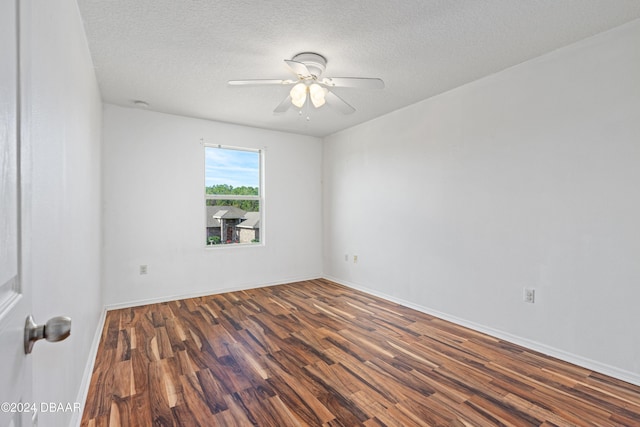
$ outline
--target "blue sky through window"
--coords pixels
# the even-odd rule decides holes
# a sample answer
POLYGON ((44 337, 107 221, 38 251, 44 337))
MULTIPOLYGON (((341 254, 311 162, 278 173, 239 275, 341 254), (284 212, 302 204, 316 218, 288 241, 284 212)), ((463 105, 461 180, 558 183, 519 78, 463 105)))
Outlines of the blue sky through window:
POLYGON ((259 172, 260 156, 258 152, 245 151, 213 147, 205 147, 205 186, 209 186, 221 184, 226 184, 235 187, 247 186, 254 187, 259 187, 259 172))

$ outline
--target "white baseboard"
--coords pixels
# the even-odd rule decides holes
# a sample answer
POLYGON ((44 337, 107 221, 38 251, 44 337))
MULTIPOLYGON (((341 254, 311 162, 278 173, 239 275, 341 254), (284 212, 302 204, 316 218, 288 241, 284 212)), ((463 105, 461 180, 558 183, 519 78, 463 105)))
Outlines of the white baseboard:
POLYGON ((612 366, 534 341, 479 324, 426 307, 368 288, 346 281, 333 277, 325 275, 326 279, 345 286, 391 301, 416 310, 494 337, 500 339, 505 340, 510 342, 581 367, 613 377, 632 384, 640 386, 640 375, 635 373, 612 366))
POLYGON ((87 361, 78 393, 77 397, 75 401, 80 403, 82 411, 74 411, 69 424, 70 427, 80 427, 84 408, 89 390, 90 382, 100 341, 106 317, 107 308, 103 308, 100 318, 96 327, 92 344, 90 348, 87 361))
POLYGON ((298 277, 286 278, 281 280, 270 282, 249 283, 236 286, 191 293, 164 296, 118 303, 104 305, 107 311, 118 309, 134 307, 143 305, 160 303, 177 300, 200 297, 209 295, 253 289, 303 281, 317 279, 322 276, 319 274, 312 277, 298 277))

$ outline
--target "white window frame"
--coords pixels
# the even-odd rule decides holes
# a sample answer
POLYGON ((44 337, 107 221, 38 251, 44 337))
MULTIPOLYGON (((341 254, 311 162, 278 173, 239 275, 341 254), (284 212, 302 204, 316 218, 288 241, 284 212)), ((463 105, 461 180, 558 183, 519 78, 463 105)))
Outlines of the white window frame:
POLYGON ((206 249, 215 248, 246 247, 256 247, 265 245, 264 220, 264 190, 263 186, 264 182, 264 149, 258 149, 217 144, 209 144, 205 143, 203 148, 205 188, 206 188, 206 148, 213 148, 258 153, 259 157, 259 167, 258 176, 259 180, 257 196, 249 195, 219 195, 207 194, 205 189, 205 228, 206 230, 207 218, 206 200, 253 200, 258 201, 260 217, 259 243, 247 243, 206 245, 206 249))

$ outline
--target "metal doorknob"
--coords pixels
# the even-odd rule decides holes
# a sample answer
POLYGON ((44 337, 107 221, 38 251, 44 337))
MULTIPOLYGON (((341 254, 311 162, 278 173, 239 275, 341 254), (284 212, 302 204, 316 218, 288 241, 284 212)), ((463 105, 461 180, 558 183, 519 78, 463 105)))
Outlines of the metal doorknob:
POLYGON ((25 354, 30 354, 35 343, 37 341, 43 338, 50 342, 56 342, 64 340, 70 335, 71 327, 71 318, 66 316, 60 316, 52 318, 43 325, 37 325, 34 320, 32 315, 29 315, 26 320, 25 324, 24 339, 24 348, 25 354))

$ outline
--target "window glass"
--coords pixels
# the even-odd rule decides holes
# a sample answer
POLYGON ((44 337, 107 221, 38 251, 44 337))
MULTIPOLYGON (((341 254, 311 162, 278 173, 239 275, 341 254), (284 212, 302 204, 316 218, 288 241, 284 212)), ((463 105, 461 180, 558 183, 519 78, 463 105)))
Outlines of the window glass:
POLYGON ((241 149, 215 146, 205 146, 205 183, 206 245, 231 245, 260 243, 260 231, 262 219, 261 210, 261 152, 256 150, 241 149))

